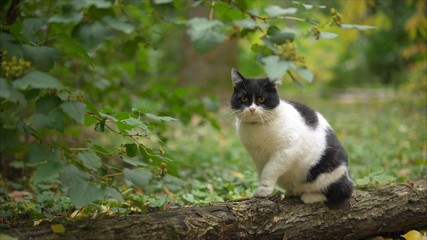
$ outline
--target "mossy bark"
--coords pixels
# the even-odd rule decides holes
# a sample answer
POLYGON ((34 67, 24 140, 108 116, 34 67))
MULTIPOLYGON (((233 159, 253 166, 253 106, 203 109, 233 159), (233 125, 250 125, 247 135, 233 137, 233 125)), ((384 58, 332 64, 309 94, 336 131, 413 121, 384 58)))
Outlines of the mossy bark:
POLYGON ((393 184, 369 187, 364 189, 357 190, 354 195, 354 200, 349 208, 345 209, 332 210, 321 203, 317 204, 305 205, 297 198, 281 199, 277 197, 245 199, 196 207, 185 208, 146 214, 90 220, 65 224, 66 231, 61 234, 54 234, 49 226, 41 226, 30 228, 8 230, 6 233, 24 239, 146 239, 154 240, 159 239, 363 239, 374 236, 390 233, 402 232, 427 226, 427 183, 425 179, 409 184, 393 184))

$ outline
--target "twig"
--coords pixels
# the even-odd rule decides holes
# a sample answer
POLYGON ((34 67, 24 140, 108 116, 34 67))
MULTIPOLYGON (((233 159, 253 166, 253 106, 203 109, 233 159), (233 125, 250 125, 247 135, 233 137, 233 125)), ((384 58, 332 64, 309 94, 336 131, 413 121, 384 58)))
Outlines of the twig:
POLYGON ((211 4, 211 8, 209 14, 209 20, 213 20, 214 16, 215 8, 215 4, 216 4, 215 0, 212 0, 211 4))
POLYGON ((414 191, 418 196, 419 194, 419 193, 418 189, 415 188, 413 183, 404 183, 404 185, 408 187, 414 191))

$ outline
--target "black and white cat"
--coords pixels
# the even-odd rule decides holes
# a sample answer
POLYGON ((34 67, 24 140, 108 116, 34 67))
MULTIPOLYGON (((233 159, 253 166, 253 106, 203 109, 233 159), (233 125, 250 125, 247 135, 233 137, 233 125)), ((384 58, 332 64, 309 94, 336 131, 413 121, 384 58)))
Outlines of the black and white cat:
POLYGON ((287 195, 301 196, 301 200, 306 204, 325 201, 331 205, 339 205, 345 202, 351 197, 353 190, 353 185, 349 174, 347 153, 338 140, 330 125, 321 114, 302 104, 295 102, 280 100, 275 83, 267 78, 246 78, 233 68, 231 72, 234 90, 231 100, 231 107, 236 118, 236 125, 238 134, 243 144, 252 157, 256 165, 260 182, 254 196, 263 197, 271 195, 276 184, 285 189, 287 195))

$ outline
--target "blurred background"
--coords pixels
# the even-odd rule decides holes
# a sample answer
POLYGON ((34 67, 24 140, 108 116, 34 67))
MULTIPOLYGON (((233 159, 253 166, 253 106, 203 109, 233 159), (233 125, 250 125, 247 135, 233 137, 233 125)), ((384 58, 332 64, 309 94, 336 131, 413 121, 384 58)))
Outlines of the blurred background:
MULTIPOLYGON (((426 111, 427 70, 426 57, 427 26, 425 0, 380 1, 376 0, 349 0, 307 1, 304 5, 290 1, 100 1, 79 5, 72 1, 10 1, 1 2, 3 26, 2 39, 3 60, 11 60, 13 56, 23 56, 38 70, 43 69, 43 62, 53 61, 46 72, 60 81, 67 88, 57 95, 63 101, 74 100, 83 102, 88 112, 95 112, 101 116, 134 116, 135 112, 173 117, 179 121, 161 122, 156 117, 146 121, 150 131, 147 138, 138 138, 137 142, 153 152, 138 149, 138 154, 133 153, 134 140, 103 128, 105 121, 86 115, 84 126, 64 121, 63 131, 51 126, 37 128, 31 118, 44 92, 22 91, 29 103, 27 107, 17 108, 2 95, 2 136, 1 161, 2 191, 5 196, 14 190, 27 191, 37 194, 52 190, 63 172, 61 167, 53 178, 34 182, 33 174, 38 165, 27 164, 31 158, 30 145, 40 142, 68 153, 102 146, 103 150, 95 151, 102 163, 97 170, 101 176, 115 177, 125 168, 145 169, 146 178, 142 180, 125 173, 125 179, 114 180, 116 188, 128 201, 141 202, 140 206, 164 207, 168 204, 198 204, 251 196, 257 185, 256 169, 236 136, 228 102, 232 92, 230 69, 235 66, 245 77, 264 77, 268 74, 259 59, 261 39, 266 33, 241 23, 241 28, 234 26, 233 22, 251 17, 249 13, 265 14, 262 10, 270 6, 279 6, 284 9, 297 8, 295 18, 316 19, 321 23, 330 20, 332 7, 339 13, 342 23, 376 27, 364 30, 334 28, 328 25, 318 29, 338 35, 332 39, 318 39, 302 35, 292 43, 298 55, 304 58, 303 65, 314 74, 313 81, 296 81, 286 74, 279 87, 282 98, 303 102, 321 112, 330 122, 350 156, 350 168, 355 184, 359 186, 397 181, 406 182, 425 177, 427 164, 426 111), (16 42, 39 47, 36 56, 15 47, 16 42), (18 123, 21 121, 37 129, 37 139, 28 135, 18 123), (205 36, 200 28, 213 28, 217 26, 221 28, 205 36), (165 156, 156 160, 146 160, 154 151, 165 156), (49 50, 41 51, 40 46, 47 46, 57 49, 58 57, 49 50), (9 10, 16 2, 19 10, 15 17, 9 10), (202 25, 200 19, 209 19, 213 25, 202 25), (129 195, 126 189, 132 189, 138 195, 129 195), (8 40, 11 34, 15 40, 8 40)), ((313 25, 303 21, 288 19, 276 19, 278 25, 304 33, 313 31, 313 25)), ((81 171, 86 171, 84 158, 65 155, 60 160, 66 162, 83 161, 81 171)), ((259 25, 270 20, 253 18, 259 25)), ((13 85, 8 77, 6 84, 13 85)))

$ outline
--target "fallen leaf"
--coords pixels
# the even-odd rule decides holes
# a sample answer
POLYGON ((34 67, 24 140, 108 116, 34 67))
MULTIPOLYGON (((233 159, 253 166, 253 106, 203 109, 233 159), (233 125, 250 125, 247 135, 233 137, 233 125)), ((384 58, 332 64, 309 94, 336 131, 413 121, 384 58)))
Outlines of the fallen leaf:
POLYGON ((33 222, 33 226, 37 226, 41 224, 40 223, 44 220, 42 219, 38 220, 36 220, 33 222))
POLYGON ((32 197, 31 196, 31 193, 27 191, 15 191, 11 193, 8 196, 14 201, 19 203, 22 202, 28 202, 28 200, 23 197, 28 196, 32 197))
POLYGON ((52 227, 51 228, 53 232, 53 233, 57 234, 64 233, 65 231, 65 227, 61 224, 54 224, 50 226, 52 227))
POLYGON ((403 237, 407 240, 423 240, 423 234, 422 234, 419 232, 415 230, 412 230, 403 235, 401 236, 403 237))
POLYGON ((237 171, 231 170, 230 173, 231 175, 238 178, 243 179, 245 178, 245 175, 242 173, 237 171))

